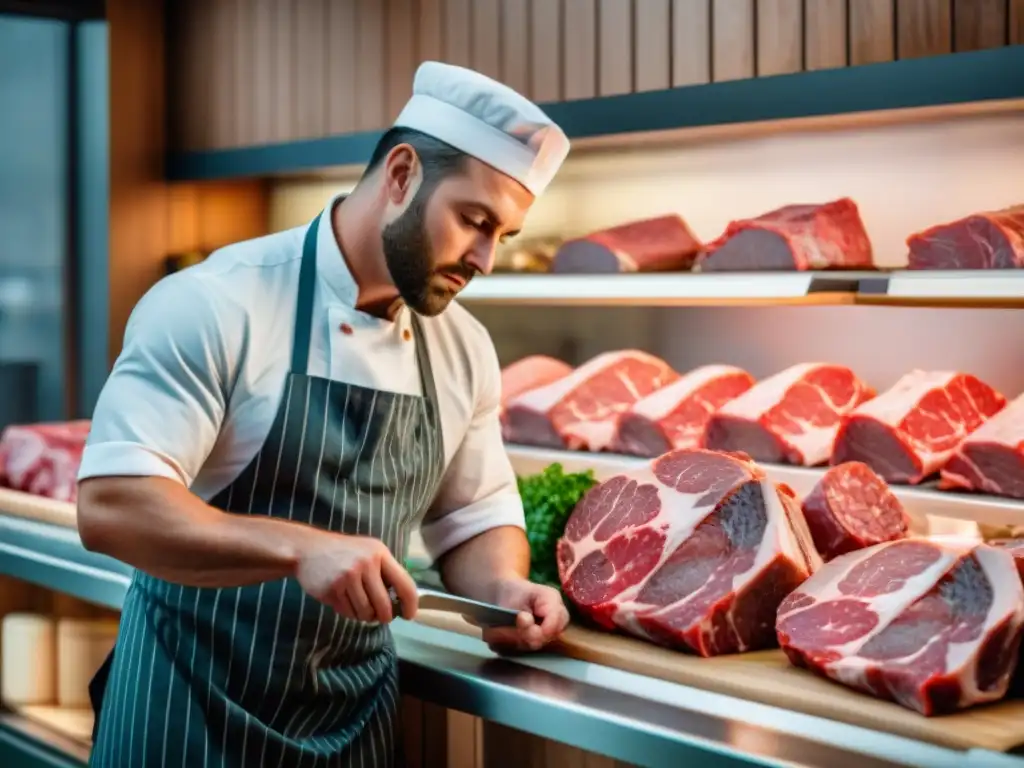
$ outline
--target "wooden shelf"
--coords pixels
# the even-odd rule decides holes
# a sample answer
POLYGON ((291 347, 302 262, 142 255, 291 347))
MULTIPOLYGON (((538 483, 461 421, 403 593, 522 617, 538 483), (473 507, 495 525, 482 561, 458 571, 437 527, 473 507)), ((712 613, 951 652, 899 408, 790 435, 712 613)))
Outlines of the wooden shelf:
MULTIPOLYGON (((921 520, 934 517, 998 526, 1024 525, 1024 501, 984 495, 940 491, 928 486, 901 486, 893 485, 892 489, 910 515, 921 520)), ((620 455, 562 451, 507 444, 506 449, 517 474, 533 474, 556 462, 560 463, 569 473, 592 469, 599 480, 643 465, 647 459, 620 455)), ((800 496, 806 496, 822 476, 824 469, 767 464, 760 464, 774 481, 786 483, 800 496)))

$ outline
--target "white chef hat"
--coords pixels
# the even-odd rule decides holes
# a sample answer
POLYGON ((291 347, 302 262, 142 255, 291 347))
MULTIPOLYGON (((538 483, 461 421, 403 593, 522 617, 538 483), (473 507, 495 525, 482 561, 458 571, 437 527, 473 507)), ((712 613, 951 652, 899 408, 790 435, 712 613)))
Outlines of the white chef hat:
POLYGON ((569 151, 569 141, 565 134, 536 104, 507 86, 473 70, 428 60, 420 65, 415 75, 412 96, 393 125, 419 131, 443 141, 515 179, 535 195, 540 195, 552 180, 569 151))

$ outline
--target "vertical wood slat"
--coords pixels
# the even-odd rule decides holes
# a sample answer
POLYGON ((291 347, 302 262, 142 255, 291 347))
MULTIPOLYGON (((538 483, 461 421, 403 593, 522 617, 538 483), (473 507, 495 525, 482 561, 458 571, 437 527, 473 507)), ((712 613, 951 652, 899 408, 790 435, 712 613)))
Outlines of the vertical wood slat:
POLYGON ((712 0, 712 76, 714 81, 723 81, 750 78, 755 76, 755 9, 754 0, 712 0))
POLYGON ((236 29, 235 38, 234 76, 232 81, 234 117, 233 145, 238 146, 248 146, 253 144, 254 99, 255 95, 253 70, 255 62, 255 19, 254 6, 246 0, 230 0, 236 29))
POLYGON ((417 31, 418 57, 419 61, 441 61, 444 57, 444 41, 443 32, 444 14, 444 0, 413 0, 418 12, 416 21, 417 31))
POLYGON ((897 55, 899 59, 908 59, 949 53, 952 48, 952 0, 898 0, 897 29, 897 55))
POLYGON ((356 2, 356 47, 355 90, 356 96, 355 107, 356 129, 362 131, 383 129, 387 121, 385 104, 386 82, 385 78, 387 47, 383 4, 376 0, 372 2, 356 2))
POLYGON ((252 27, 253 41, 253 64, 250 76, 252 80, 252 124, 250 128, 251 141, 258 145, 275 141, 274 123, 277 106, 274 99, 275 92, 273 88, 276 68, 275 35, 275 10, 276 0, 250 0, 250 6, 253 17, 252 27))
POLYGON ((466 67, 471 66, 471 6, 472 0, 444 0, 444 60, 449 63, 466 67))
MULTIPOLYGON (((326 86, 328 90, 324 95, 327 105, 327 131, 332 134, 353 132, 356 128, 356 80, 357 76, 356 61, 356 0, 328 0, 326 25, 328 42, 326 86)), ((267 0, 256 0, 263 3, 267 0)))
POLYGON ((386 10, 387 30, 387 67, 386 78, 387 92, 385 106, 385 123, 391 125, 411 95, 414 75, 420 60, 419 56, 416 25, 418 10, 416 0, 387 0, 386 10))
POLYGON ((213 145, 211 130, 214 118, 211 107, 215 96, 210 71, 212 67, 214 47, 210 38, 213 30, 211 5, 200 0, 191 0, 183 11, 187 14, 185 19, 186 50, 190 59, 191 69, 188 92, 185 99, 185 109, 193 113, 189 121, 190 149, 210 149, 213 145))
POLYGON ((803 71, 803 0, 756 0, 756 33, 757 41, 756 72, 758 76, 768 76, 803 71))
POLYGON ((896 40, 895 31, 894 0, 849 0, 850 49, 849 56, 851 66, 895 60, 895 50, 896 40))
POLYGON ((529 0, 501 0, 501 77, 503 82, 518 92, 525 95, 530 94, 530 45, 529 0))
POLYGON ((500 29, 501 15, 500 0, 472 0, 471 25, 471 64, 472 68, 488 76, 496 79, 500 78, 501 53, 500 48, 500 29))
POLYGON ((633 89, 633 32, 632 3, 628 0, 598 0, 598 94, 603 96, 630 93, 633 89))
POLYGON ((1009 5, 1005 0, 955 0, 953 26, 954 50, 958 52, 993 48, 1002 46, 1006 39, 1007 26, 1009 21, 1007 12, 1009 5))
POLYGON ((327 0, 300 0, 295 6, 293 48, 296 71, 294 79, 296 113, 293 120, 290 140, 324 136, 327 132, 327 115, 325 95, 328 88, 327 69, 327 0))
POLYGON ((537 102, 553 102, 562 100, 561 85, 562 80, 561 55, 562 34, 561 29, 561 10, 562 0, 531 0, 529 20, 530 55, 531 66, 529 95, 537 102))
POLYGON ((671 57, 672 33, 670 0, 645 0, 634 5, 635 25, 633 46, 634 50, 634 91, 641 91, 665 89, 670 87, 672 74, 671 57))
POLYGON ((804 55, 804 67, 807 71, 844 67, 847 63, 847 17, 848 11, 847 0, 815 0, 804 3, 805 24, 804 55))
POLYGON ((271 142, 287 142, 292 137, 296 103, 295 83, 294 26, 295 18, 294 7, 297 0, 275 0, 272 4, 273 15, 272 42, 273 60, 272 83, 270 91, 272 114, 272 127, 271 142))
POLYGON ((711 24, 709 0, 673 0, 672 9, 672 86, 708 83, 711 78, 711 24))
POLYGON ((597 89, 596 75, 597 71, 597 13, 596 0, 564 0, 564 25, 562 43, 564 52, 563 67, 563 77, 564 81, 562 97, 567 100, 590 98, 596 95, 597 89))
POLYGON ((1024 0, 1010 0, 1009 15, 1009 42, 1011 45, 1020 44, 1024 44, 1024 0))
POLYGON ((211 32, 216 44, 212 54, 212 65, 210 73, 212 88, 210 110, 211 117, 210 134, 210 146, 214 148, 237 146, 237 140, 235 135, 236 111, 235 99, 236 53, 239 46, 239 31, 232 0, 220 0, 210 3, 212 27, 211 32))

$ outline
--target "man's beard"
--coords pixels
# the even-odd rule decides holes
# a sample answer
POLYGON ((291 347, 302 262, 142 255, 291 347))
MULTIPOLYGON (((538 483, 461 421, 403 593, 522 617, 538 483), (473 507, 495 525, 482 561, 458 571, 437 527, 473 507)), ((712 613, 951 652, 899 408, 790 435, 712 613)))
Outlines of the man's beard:
POLYGON ((439 287, 434 279, 435 275, 450 274, 460 277, 467 283, 476 271, 460 263, 441 270, 435 269, 433 257, 426 232, 426 209, 429 196, 421 186, 408 208, 397 218, 382 229, 382 243, 386 266, 403 302, 415 313, 426 316, 436 316, 446 308, 457 292, 453 287, 439 287))

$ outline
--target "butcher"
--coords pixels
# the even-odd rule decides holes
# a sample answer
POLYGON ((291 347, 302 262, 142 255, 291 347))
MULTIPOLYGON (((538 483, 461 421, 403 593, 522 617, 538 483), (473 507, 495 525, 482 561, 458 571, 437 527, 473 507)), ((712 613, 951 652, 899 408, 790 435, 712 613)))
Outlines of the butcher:
POLYGON ((97 718, 92 763, 107 768, 150 766, 387 766, 395 763, 399 691, 396 652, 389 625, 396 617, 389 589, 395 592, 403 619, 416 616, 417 588, 402 562, 417 528, 449 591, 520 611, 517 627, 486 631, 485 638, 495 649, 538 650, 563 630, 569 618, 557 590, 528 582, 529 553, 522 505, 499 427, 500 369, 489 334, 454 298, 476 275, 490 272, 497 244, 515 234, 569 152, 568 138, 540 108, 509 88, 467 69, 427 61, 415 74, 413 96, 377 145, 365 173, 350 194, 333 197, 308 225, 220 249, 202 263, 161 280, 137 303, 126 327, 124 345, 96 405, 79 476, 78 521, 84 546, 134 566, 115 648, 90 686, 97 718))

